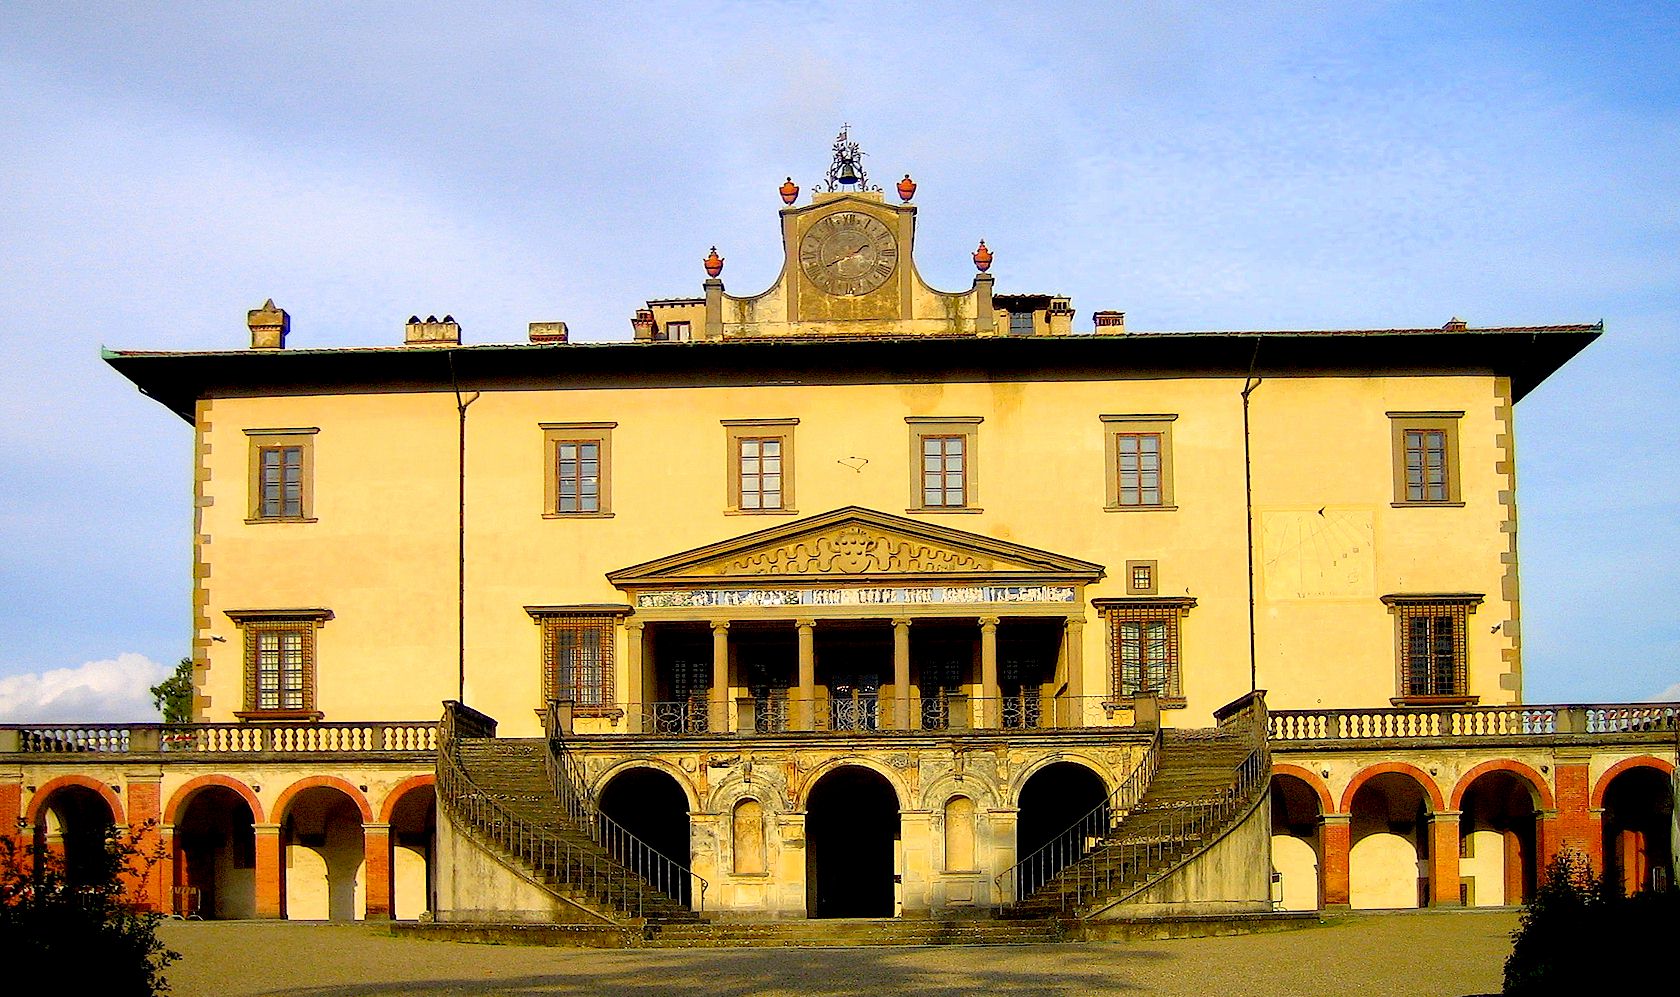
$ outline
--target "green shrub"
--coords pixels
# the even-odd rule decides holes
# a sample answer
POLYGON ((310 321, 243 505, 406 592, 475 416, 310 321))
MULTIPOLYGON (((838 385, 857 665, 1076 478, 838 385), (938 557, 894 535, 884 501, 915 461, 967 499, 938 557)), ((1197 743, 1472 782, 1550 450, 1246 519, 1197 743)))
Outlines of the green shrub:
POLYGON ((1680 892, 1644 893, 1625 898, 1616 884, 1593 874, 1588 861, 1577 852, 1563 851, 1551 862, 1533 900, 1527 906, 1513 935, 1513 949, 1504 966, 1504 993, 1510 995, 1556 994, 1569 991, 1598 992, 1610 981, 1624 976, 1640 960, 1662 961, 1680 927, 1680 892))
POLYGON ((155 936, 160 915, 141 909, 127 896, 122 877, 127 872, 141 882, 162 857, 161 849, 144 855, 138 845, 156 822, 150 822, 133 835, 110 830, 101 854, 79 863, 73 880, 59 855, 32 845, 20 850, 14 838, 0 838, 0 961, 17 971, 32 966, 66 993, 110 996, 159 994, 169 989, 162 970, 178 957, 155 936))

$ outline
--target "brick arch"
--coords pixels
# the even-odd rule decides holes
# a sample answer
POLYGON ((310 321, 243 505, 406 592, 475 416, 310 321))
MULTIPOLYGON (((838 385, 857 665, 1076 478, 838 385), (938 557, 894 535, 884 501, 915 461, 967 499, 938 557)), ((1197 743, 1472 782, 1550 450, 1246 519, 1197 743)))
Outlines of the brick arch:
POLYGON ((95 792, 109 807, 114 825, 125 826, 127 822, 120 800, 109 786, 88 776, 77 774, 71 774, 57 777, 40 786, 32 796, 28 810, 28 818, 31 824, 39 824, 41 810, 52 795, 62 788, 79 787, 95 792))
POLYGON ((293 783, 282 792, 276 802, 273 811, 278 819, 283 819, 289 804, 296 795, 307 789, 323 787, 336 789, 350 798, 359 808, 362 822, 366 824, 373 821, 373 812, 364 795, 356 786, 337 776, 318 775, 303 778, 293 783))
POLYGON ((1509 759, 1495 759, 1477 765, 1463 775, 1450 793, 1450 810, 1462 810, 1462 799, 1473 783, 1482 776, 1491 772, 1501 771, 1509 773, 1526 783, 1538 799, 1537 810, 1556 810, 1555 800, 1545 778, 1529 766, 1509 759))
POLYGON ((1384 762, 1364 768, 1353 777, 1342 796, 1340 813, 1351 814, 1351 806, 1357 792, 1366 782, 1380 775, 1394 773, 1406 775, 1419 783, 1431 805, 1431 813, 1446 809, 1439 787, 1433 777, 1418 767, 1405 762, 1384 762))
POLYGON ((435 774, 423 774, 404 779, 389 791, 380 807, 379 822, 389 824, 395 808, 408 793, 421 787, 435 787, 435 774))
POLYGON ((1604 796, 1611 781, 1621 774, 1634 768, 1647 767, 1656 769, 1668 775, 1671 780, 1675 777, 1675 768, 1673 764, 1663 759, 1648 755, 1643 755, 1621 760, 1610 767, 1598 781, 1591 795, 1590 806, 1595 809, 1603 808, 1604 796))
POLYGON ((1288 763, 1274 763, 1272 767, 1273 775, 1286 775, 1303 781, 1316 795, 1319 801, 1321 816, 1337 813, 1334 800, 1328 788, 1319 775, 1301 766, 1288 763))
POLYGON ((255 793, 244 783, 234 778, 222 775, 203 775, 188 781, 173 793, 164 812, 163 822, 172 825, 178 823, 180 812, 191 798, 202 790, 217 786, 232 790, 244 800, 250 809, 253 823, 264 823, 264 810, 255 793))

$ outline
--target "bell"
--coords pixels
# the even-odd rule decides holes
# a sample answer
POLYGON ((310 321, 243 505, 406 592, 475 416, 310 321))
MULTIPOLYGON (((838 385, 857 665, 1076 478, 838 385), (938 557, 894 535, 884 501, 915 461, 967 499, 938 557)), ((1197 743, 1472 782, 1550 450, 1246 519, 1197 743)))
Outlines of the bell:
POLYGON ((840 172, 837 179, 839 183, 847 185, 854 185, 859 182, 859 178, 856 169, 855 163, 850 159, 846 159, 842 161, 840 172))

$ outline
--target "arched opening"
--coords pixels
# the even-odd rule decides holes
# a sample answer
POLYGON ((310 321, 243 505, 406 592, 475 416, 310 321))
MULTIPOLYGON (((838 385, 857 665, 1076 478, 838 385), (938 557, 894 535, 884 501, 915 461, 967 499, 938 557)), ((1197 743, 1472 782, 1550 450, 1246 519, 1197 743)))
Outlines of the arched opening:
POLYGON ((842 766, 822 777, 812 789, 807 806, 807 900, 810 916, 818 918, 863 917, 890 917, 896 915, 900 828, 899 800, 891 784, 880 774, 858 766, 842 766))
POLYGON ((656 889, 685 905, 690 903, 690 878, 686 870, 692 863, 688 803, 685 793, 673 777, 658 769, 639 767, 626 770, 613 777, 599 793, 599 808, 610 849, 656 889), (624 832, 640 841, 645 848, 629 845, 622 840, 624 832))
POLYGON ((175 911, 184 916, 223 919, 252 918, 255 914, 255 840, 253 815, 248 803, 238 792, 223 786, 210 786, 195 792, 182 809, 175 825, 175 911))
POLYGON ((1272 778, 1270 793, 1272 829, 1272 864, 1275 877, 1273 899, 1282 910, 1297 911, 1315 910, 1322 906, 1322 808, 1319 796, 1307 782, 1299 777, 1285 774, 1275 774, 1272 778))
POLYGON ((1461 805, 1460 830, 1460 877, 1462 898, 1467 906, 1498 906, 1523 904, 1534 895, 1537 872, 1537 810, 1533 786, 1517 774, 1506 771, 1490 771, 1476 778, 1464 792, 1461 805))
POLYGON ((1615 775, 1604 792, 1603 847, 1606 879, 1620 884, 1624 893, 1667 890, 1675 883, 1671 832, 1674 810, 1673 786, 1667 773, 1650 766, 1635 766, 1615 775))
POLYGON ((436 809, 434 787, 426 785, 407 790, 391 809, 390 824, 393 917, 402 920, 416 920, 425 912, 435 910, 434 869, 436 850, 436 809))
POLYGON ((285 859, 284 892, 286 918, 294 920, 355 920, 365 916, 365 883, 361 874, 366 851, 361 811, 356 802, 339 789, 329 786, 312 786, 295 794, 280 820, 285 859))
POLYGON ((1428 905, 1429 802, 1422 787, 1407 774, 1388 772, 1370 778, 1355 793, 1350 810, 1349 905, 1356 909, 1416 908, 1428 905))
POLYGON ((101 882, 113 872, 106 846, 108 836, 115 823, 115 817, 109 804, 99 793, 85 786, 65 785, 51 792, 40 809, 35 833, 38 850, 57 856, 63 863, 64 874, 70 885, 78 886, 101 882))
POLYGON ((1017 899, 1027 897, 1054 877, 1065 866, 1077 861, 1109 832, 1108 791, 1101 777, 1088 767, 1072 762, 1055 762, 1037 771, 1027 780, 1020 793, 1017 826, 1017 848, 1018 874, 1015 886, 1017 899))

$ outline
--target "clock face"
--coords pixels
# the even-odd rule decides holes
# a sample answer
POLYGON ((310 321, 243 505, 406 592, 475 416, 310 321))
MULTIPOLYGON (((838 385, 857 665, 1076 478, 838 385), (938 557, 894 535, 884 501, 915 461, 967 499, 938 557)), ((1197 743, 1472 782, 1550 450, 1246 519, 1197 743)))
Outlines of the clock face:
POLYGON ((815 223, 807 232, 800 246, 800 264, 807 278, 820 289, 832 295, 855 296, 870 293, 883 285, 895 271, 898 252, 896 240, 888 227, 873 216, 857 212, 838 212, 815 223))

